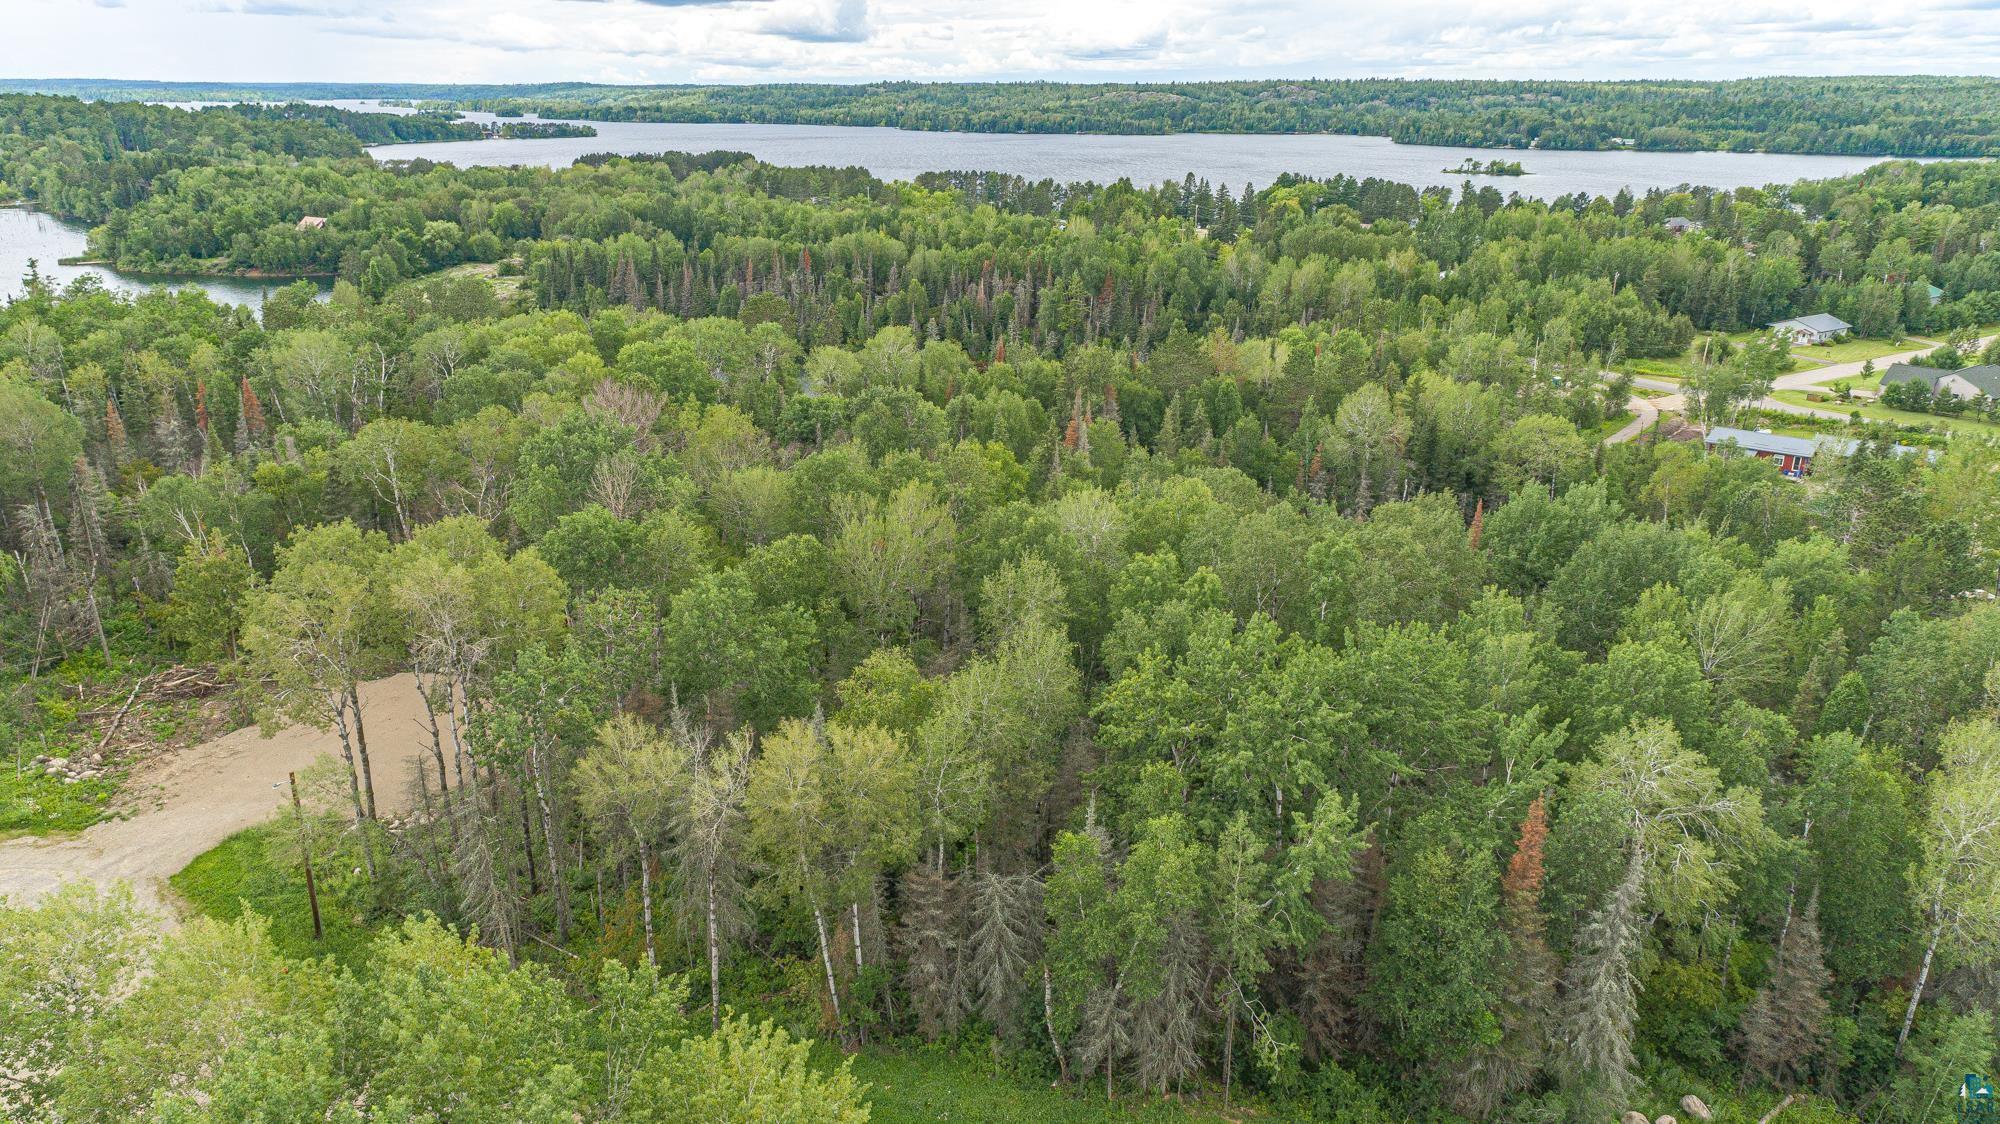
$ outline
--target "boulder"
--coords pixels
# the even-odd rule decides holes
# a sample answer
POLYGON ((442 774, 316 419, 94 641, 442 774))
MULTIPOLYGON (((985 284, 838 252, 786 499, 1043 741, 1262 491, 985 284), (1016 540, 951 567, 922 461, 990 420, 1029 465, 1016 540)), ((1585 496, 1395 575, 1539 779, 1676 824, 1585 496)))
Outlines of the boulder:
POLYGON ((1634 1110, 1627 1110, 1621 1118, 1621 1124, 1652 1124, 1646 1115, 1634 1110))
POLYGON ((1691 1119, 1705 1122, 1712 1120, 1712 1112, 1701 1098, 1693 1094, 1687 1094, 1680 1099, 1679 1105, 1685 1115, 1691 1119))
POLYGON ((1668 1115, 1662 1115, 1655 1120, 1653 1124, 1677 1124, 1675 1117, 1668 1115))

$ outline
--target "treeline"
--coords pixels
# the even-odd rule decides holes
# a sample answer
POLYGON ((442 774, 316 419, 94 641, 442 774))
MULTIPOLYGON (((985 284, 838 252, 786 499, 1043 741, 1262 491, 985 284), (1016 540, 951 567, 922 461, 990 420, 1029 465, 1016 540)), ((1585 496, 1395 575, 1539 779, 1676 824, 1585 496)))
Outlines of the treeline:
POLYGON ((138 204, 182 170, 222 163, 257 164, 323 157, 359 157, 362 145, 424 140, 479 139, 480 128, 436 114, 405 115, 363 114, 306 104, 216 106, 196 111, 130 102, 88 103, 61 97, 0 95, 0 201, 27 199, 63 217, 95 222, 138 204))
MULTIPOLYGON (((979 173, 928 173, 914 186, 884 184, 858 169, 776 168, 730 153, 638 159, 594 157, 561 171, 320 160, 278 167, 239 161, 187 168, 107 218, 92 234, 92 251, 129 269, 339 275, 377 299, 400 281, 467 262, 494 263, 521 274, 540 305, 590 312, 614 304, 692 317, 753 315, 784 320, 803 343, 858 343, 891 324, 950 341, 987 360, 1010 333, 1051 351, 1103 342, 1143 354, 1176 330, 1272 335, 1287 325, 1329 322, 1361 332, 1380 349, 1402 336, 1475 326, 1487 335, 1536 337, 1560 320, 1581 349, 1604 357, 1678 355, 1697 330, 1749 328, 1801 312, 1832 311, 1871 336, 1950 329, 1999 319, 2000 267, 1982 249, 2000 226, 1992 168, 1981 164, 1889 165, 1846 180, 1729 192, 1698 189, 1605 199, 1510 200, 1491 187, 1423 192, 1379 180, 1283 178, 1260 191, 1187 179, 1154 187, 1055 183, 979 173), (1661 226, 1669 215, 1696 218, 1704 229, 1677 239, 1661 226), (324 228, 298 228, 306 214, 328 217, 324 228)), ((53 156, 26 171, 60 174, 53 156)))
POLYGON ((830 124, 983 132, 1155 134, 1189 132, 1294 133, 1323 132, 1388 136, 1403 143, 1510 148, 1709 150, 1960 157, 2000 154, 2000 81, 1983 77, 1851 76, 1757 78, 1720 81, 1551 81, 1391 79, 1136 83, 878 83, 859 85, 614 86, 573 83, 522 86, 285 84, 270 86, 71 81, 8 83, 5 88, 109 98, 391 98, 443 105, 597 120, 830 124))

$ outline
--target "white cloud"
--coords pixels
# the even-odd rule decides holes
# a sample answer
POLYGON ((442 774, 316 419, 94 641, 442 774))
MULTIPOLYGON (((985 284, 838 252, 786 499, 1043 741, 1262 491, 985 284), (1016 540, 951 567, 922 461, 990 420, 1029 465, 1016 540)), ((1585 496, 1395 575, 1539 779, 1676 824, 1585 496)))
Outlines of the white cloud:
POLYGON ((801 0, 430 0, 418 6, 398 0, 9 0, 8 34, 0 46, 0 76, 353 81, 712 81, 1065 78, 1117 80, 1246 77, 1734 77, 1754 74, 1972 72, 1990 68, 2000 45, 2000 0, 1907 0, 1892 12, 1877 0, 1823 0, 1808 9, 1774 0, 1687 0, 1671 6, 1626 6, 1575 0, 1403 0, 1395 4, 1292 0, 801 0))

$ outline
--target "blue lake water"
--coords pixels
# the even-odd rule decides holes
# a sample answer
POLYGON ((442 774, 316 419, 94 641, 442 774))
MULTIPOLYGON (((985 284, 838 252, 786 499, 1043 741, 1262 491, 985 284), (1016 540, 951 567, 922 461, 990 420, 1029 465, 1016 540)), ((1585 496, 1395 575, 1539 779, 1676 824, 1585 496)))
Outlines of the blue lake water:
POLYGON ((0 301, 20 295, 31 259, 41 276, 60 287, 83 275, 94 275, 105 288, 115 292, 138 294, 156 287, 175 289, 194 287, 205 291, 216 301, 260 308, 266 294, 283 283, 237 278, 198 278, 126 274, 101 266, 61 265, 60 258, 84 256, 87 251, 87 231, 83 226, 66 222, 43 212, 17 207, 0 207, 0 301))

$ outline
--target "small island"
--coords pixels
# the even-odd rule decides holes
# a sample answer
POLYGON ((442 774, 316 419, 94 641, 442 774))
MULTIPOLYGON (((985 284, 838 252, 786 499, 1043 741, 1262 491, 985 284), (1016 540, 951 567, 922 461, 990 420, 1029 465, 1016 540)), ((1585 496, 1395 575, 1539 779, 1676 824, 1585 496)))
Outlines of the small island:
POLYGON ((509 121, 488 127, 488 138, 507 139, 539 139, 593 137, 599 135, 594 127, 586 124, 562 122, 526 121, 509 121))
POLYGON ((1468 157, 1458 167, 1443 169, 1446 173, 1464 175, 1507 176, 1523 176, 1529 174, 1520 162, 1495 159, 1483 162, 1468 157))

